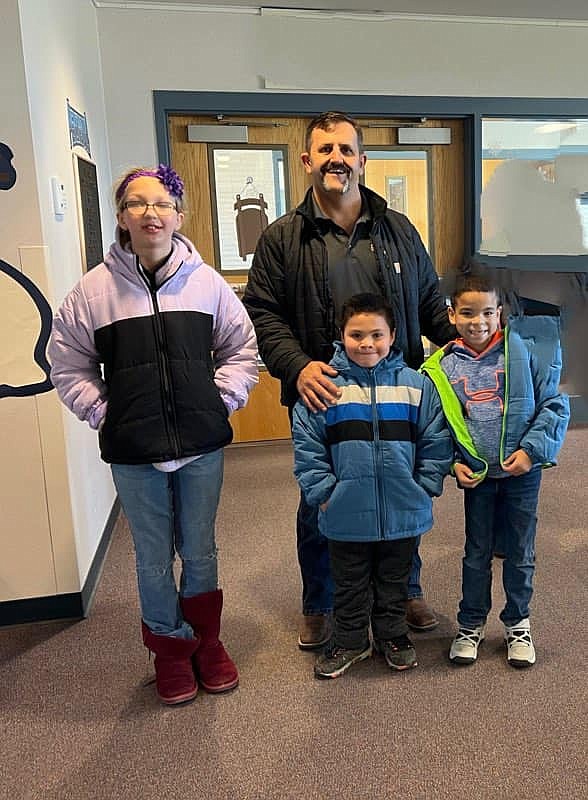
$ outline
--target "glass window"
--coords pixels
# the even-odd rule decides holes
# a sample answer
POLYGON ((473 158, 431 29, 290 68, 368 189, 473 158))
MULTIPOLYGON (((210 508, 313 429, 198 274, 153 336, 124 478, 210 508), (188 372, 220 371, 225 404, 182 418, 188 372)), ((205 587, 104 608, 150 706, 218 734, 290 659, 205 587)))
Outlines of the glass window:
POLYGON ((286 212, 289 206, 287 179, 287 147, 272 148, 256 146, 234 148, 209 145, 209 162, 211 181, 216 263, 223 272, 237 272, 249 269, 259 236, 269 223, 286 212))
POLYGON ((406 215, 416 227, 430 253, 431 243, 429 220, 429 198, 428 187, 429 183, 427 151, 419 150, 373 149, 365 147, 367 158, 364 182, 370 188, 386 199, 389 207, 406 215))
POLYGON ((480 206, 482 231, 480 253, 490 255, 583 255, 588 253, 588 119, 492 119, 484 118, 482 122, 482 189, 480 206))

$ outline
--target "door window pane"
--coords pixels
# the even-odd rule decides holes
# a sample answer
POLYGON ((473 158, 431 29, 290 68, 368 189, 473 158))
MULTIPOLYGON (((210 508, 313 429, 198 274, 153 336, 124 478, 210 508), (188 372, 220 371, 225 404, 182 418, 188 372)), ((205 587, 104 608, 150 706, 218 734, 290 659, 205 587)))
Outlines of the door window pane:
POLYGON ((244 271, 250 267, 257 240, 268 224, 286 212, 289 202, 285 163, 287 159, 287 148, 251 146, 246 148, 219 147, 209 144, 209 161, 212 180, 215 257, 216 263, 224 273, 244 271))
POLYGON ((480 207, 482 228, 481 253, 492 255, 580 255, 588 253, 588 120, 482 119, 482 190, 480 207))
POLYGON ((426 248, 430 251, 429 203, 428 192, 428 166, 427 151, 415 150, 371 149, 366 147, 367 160, 365 171, 365 185, 386 199, 389 207, 406 215, 417 228, 426 248))

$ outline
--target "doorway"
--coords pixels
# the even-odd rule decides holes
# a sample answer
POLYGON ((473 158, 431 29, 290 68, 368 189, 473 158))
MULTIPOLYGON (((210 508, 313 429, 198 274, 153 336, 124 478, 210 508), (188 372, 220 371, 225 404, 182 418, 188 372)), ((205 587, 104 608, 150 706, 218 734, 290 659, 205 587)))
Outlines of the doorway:
MULTIPOLYGON (((229 116, 170 114, 168 120, 170 162, 184 179, 189 203, 183 230, 196 246, 205 262, 219 270, 240 296, 247 282, 247 265, 251 257, 251 238, 283 211, 300 204, 309 184, 299 156, 304 150, 305 131, 310 117, 229 116), (189 141, 188 127, 199 125, 222 128, 243 126, 247 127, 247 142, 227 145, 204 141, 189 141), (234 232, 239 258, 224 257, 224 221, 234 218, 234 232), (225 177, 224 165, 232 161, 243 167, 232 185, 225 177), (246 198, 252 201, 248 206, 249 218, 239 226, 236 214, 243 210, 246 198), (219 185, 226 187, 224 200, 219 193, 219 185), (243 155, 235 157, 235 149, 243 155)), ((460 119, 429 119, 417 122, 413 120, 357 116, 363 130, 365 147, 368 158, 365 183, 387 199, 391 206, 408 214, 429 249, 439 276, 464 262, 464 122, 460 119), (449 128, 450 144, 402 146, 398 142, 399 127, 424 128, 449 128)), ((253 391, 248 406, 231 417, 237 443, 290 438, 288 414, 279 403, 279 384, 262 366, 259 385, 253 391)))

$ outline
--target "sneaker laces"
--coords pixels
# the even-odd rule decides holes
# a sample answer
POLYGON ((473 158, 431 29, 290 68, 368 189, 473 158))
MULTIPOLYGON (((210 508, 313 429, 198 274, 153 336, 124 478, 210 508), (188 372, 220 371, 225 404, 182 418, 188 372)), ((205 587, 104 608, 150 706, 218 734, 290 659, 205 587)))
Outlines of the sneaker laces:
POLYGON ((508 645, 512 646, 516 644, 522 644, 526 646, 531 646, 532 642, 530 631, 524 628, 516 629, 518 628, 507 628, 506 635, 508 645))
POLYGON ((323 655, 328 658, 333 658, 341 652, 345 652, 345 648, 342 647, 335 644, 330 644, 332 645, 327 645, 323 651, 323 655))
POLYGON ((394 651, 399 651, 403 650, 412 649, 414 646, 410 639, 405 635, 404 635, 390 639, 383 642, 384 646, 394 651))
POLYGON ((471 629, 459 628, 455 638, 455 643, 467 642, 474 647, 478 646, 482 637, 482 633, 481 629, 471 629))
POLYGON ((349 648, 335 644, 331 644, 330 646, 327 646, 322 654, 328 658, 335 658, 338 656, 343 654, 348 657, 352 654, 358 654, 366 650, 369 645, 364 646, 366 647, 354 648, 349 648))

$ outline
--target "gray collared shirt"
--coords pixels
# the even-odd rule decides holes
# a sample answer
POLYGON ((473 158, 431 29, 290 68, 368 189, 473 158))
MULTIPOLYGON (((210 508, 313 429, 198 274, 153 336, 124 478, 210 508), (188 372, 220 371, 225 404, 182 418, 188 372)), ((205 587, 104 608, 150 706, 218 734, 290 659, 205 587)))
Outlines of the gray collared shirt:
POLYGON ((316 224, 327 249, 327 264, 328 284, 335 310, 335 319, 339 320, 343 303, 352 295, 362 292, 382 293, 377 263, 370 236, 372 221, 369 211, 364 203, 360 214, 350 235, 332 220, 324 215, 313 197, 313 208, 316 224))

